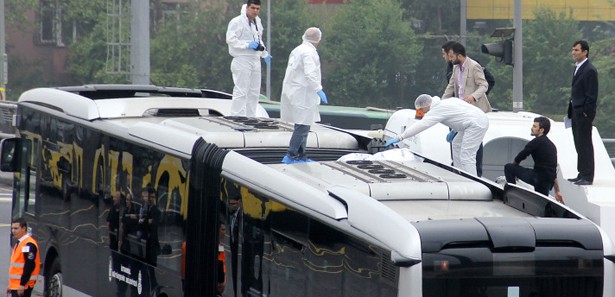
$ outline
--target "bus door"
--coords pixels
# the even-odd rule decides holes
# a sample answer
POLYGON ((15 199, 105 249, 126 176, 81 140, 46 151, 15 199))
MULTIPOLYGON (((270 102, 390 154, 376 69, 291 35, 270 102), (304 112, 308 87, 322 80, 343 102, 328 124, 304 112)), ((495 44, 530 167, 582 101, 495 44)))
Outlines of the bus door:
POLYGON ((34 160, 37 159, 32 154, 33 146, 38 144, 29 139, 15 138, 1 140, 1 145, 2 149, 1 156, 1 171, 6 172, 15 172, 13 183, 13 194, 12 217, 21 217, 27 214, 33 216, 35 212, 36 199, 35 190, 37 172, 34 160))

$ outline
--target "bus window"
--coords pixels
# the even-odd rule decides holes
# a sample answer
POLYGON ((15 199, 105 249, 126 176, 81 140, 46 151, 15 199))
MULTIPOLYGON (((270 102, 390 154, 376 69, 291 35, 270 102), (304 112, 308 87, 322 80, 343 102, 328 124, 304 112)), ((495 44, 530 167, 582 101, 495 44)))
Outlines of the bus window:
POLYGON ((240 242, 242 237, 241 233, 243 222, 243 216, 242 199, 240 186, 224 178, 221 183, 222 214, 225 219, 226 217, 226 234, 228 234, 228 238, 227 245, 229 246, 230 254, 226 262, 227 267, 226 286, 226 292, 228 292, 234 296, 234 292, 237 292, 239 288, 238 275, 240 263, 239 260, 239 248, 241 247, 240 242))

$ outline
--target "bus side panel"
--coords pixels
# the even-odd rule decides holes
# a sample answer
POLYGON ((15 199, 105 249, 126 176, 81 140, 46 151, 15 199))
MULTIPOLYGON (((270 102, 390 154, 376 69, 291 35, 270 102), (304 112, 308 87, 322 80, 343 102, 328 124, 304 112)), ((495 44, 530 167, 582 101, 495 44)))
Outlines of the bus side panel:
MULTIPOLYGON (((229 234, 231 246, 227 259, 231 259, 227 276, 227 284, 224 296, 232 296, 236 287, 239 296, 259 296, 263 294, 270 296, 314 297, 321 296, 397 296, 397 274, 392 278, 382 275, 382 266, 390 267, 390 253, 336 229, 331 226, 292 209, 265 196, 251 192, 244 186, 239 191, 241 204, 238 227, 234 227, 236 217, 232 210, 224 214, 228 218, 229 234), (234 238, 238 238, 239 246, 233 247, 234 238), (237 267, 236 280, 233 266, 237 267)), ((229 205, 228 191, 220 196, 226 200, 224 204, 229 205)))
POLYGON ((182 244, 185 240, 184 221, 180 210, 185 208, 187 181, 185 177, 189 163, 172 156, 163 154, 148 146, 131 143, 113 137, 95 129, 87 123, 78 123, 64 119, 56 115, 25 106, 20 106, 19 134, 25 140, 23 150, 27 151, 15 180, 16 205, 12 215, 27 216, 34 236, 39 242, 45 274, 61 272, 64 286, 70 291, 95 296, 110 296, 124 292, 137 296, 148 296, 154 293, 170 296, 181 296, 183 291, 181 274, 182 244), (158 207, 155 239, 149 241, 139 237, 135 228, 125 234, 125 242, 131 245, 118 252, 119 247, 112 248, 111 235, 118 236, 118 231, 110 232, 108 220, 114 191, 120 191, 125 198, 130 192, 135 208, 133 214, 138 215, 136 208, 142 205, 140 191, 150 184, 156 184, 158 207), (155 247, 155 252, 147 262, 145 246, 155 247))
MULTIPOLYGON (((102 185, 103 193, 100 200, 100 213, 99 217, 100 231, 98 265, 100 271, 98 281, 98 294, 113 296, 156 296, 162 294, 169 296, 183 296, 182 278, 180 273, 182 256, 182 244, 185 240, 183 225, 183 218, 178 216, 183 199, 178 191, 169 192, 168 182, 164 177, 169 176, 169 172, 186 172, 183 161, 175 157, 151 150, 146 149, 119 139, 112 139, 103 145, 109 150, 103 155, 107 161, 101 171, 106 173, 104 180, 109 182, 102 185), (160 167, 162 160, 172 160, 173 166, 160 167), (153 204, 149 198, 148 186, 155 190, 153 204), (167 203, 170 195, 175 203, 167 203), (152 182, 151 176, 161 177, 152 182)), ((187 182, 185 178, 178 187, 184 187, 187 182)))

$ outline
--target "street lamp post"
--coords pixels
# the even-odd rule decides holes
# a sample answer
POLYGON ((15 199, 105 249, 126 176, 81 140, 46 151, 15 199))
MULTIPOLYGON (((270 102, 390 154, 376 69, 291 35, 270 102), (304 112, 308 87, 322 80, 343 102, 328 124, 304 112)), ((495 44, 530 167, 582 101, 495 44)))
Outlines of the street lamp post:
POLYGON ((5 35, 6 37, 5 26, 5 11, 4 13, 5 5, 4 0, 0 0, 0 60, 0 100, 6 100, 5 96, 5 92, 7 80, 7 60, 5 52, 6 46, 6 40, 5 35))
MULTIPOLYGON (((272 50, 271 43, 271 1, 273 0, 267 0, 267 48, 270 55, 272 50)), ((271 100, 271 63, 270 63, 266 65, 267 72, 266 70, 266 93, 267 99, 271 100)))

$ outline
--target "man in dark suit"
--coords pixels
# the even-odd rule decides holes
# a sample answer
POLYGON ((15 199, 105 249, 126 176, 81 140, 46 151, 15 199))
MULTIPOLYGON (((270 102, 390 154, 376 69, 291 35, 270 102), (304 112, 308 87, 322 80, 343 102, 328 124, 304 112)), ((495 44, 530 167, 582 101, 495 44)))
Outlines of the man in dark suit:
POLYGON ((574 43, 572 49, 572 55, 576 63, 572 81, 571 96, 570 102, 568 108, 568 116, 572 121, 572 130, 575 147, 578 156, 577 163, 578 176, 570 179, 568 180, 578 185, 592 185, 594 177, 594 153, 592 141, 592 124, 596 114, 598 90, 598 74, 596 69, 588 59, 589 53, 589 46, 586 40, 579 40, 574 43))

